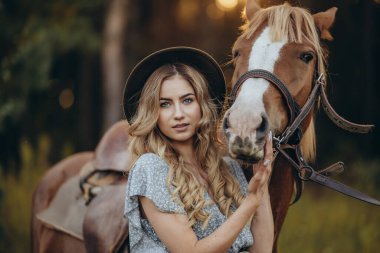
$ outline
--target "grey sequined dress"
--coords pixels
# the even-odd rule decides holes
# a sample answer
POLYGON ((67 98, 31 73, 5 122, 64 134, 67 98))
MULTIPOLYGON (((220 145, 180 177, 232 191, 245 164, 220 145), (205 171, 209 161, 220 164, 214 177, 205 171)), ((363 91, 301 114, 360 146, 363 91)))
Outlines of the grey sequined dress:
MULTIPOLYGON (((130 253, 137 253, 141 252, 148 253, 152 253, 169 252, 165 245, 160 241, 148 220, 141 218, 139 207, 138 196, 144 196, 152 200, 157 208, 163 212, 185 214, 183 207, 173 200, 170 192, 167 186, 167 177, 169 169, 167 163, 158 156, 152 153, 148 153, 141 156, 137 161, 129 174, 126 192, 124 215, 129 220, 129 229, 130 253)), ((204 207, 205 212, 211 213, 211 217, 207 227, 202 230, 202 222, 196 222, 192 228, 199 240, 209 235, 219 227, 226 219, 215 203, 204 207)), ((247 224, 241 232, 229 250, 228 253, 238 252, 242 249, 253 245, 253 237, 249 227, 247 224)), ((242 170, 236 161, 226 157, 225 160, 229 166, 232 173, 237 179, 245 196, 247 192, 247 183, 242 170)), ((207 192, 205 195, 206 199, 211 199, 207 192)))

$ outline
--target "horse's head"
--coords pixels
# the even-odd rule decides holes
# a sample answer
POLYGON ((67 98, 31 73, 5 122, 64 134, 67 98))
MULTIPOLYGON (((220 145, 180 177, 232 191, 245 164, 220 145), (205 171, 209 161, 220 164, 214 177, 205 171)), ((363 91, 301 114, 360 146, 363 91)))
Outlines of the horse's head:
MULTIPOLYGON (((302 107, 305 103, 312 88, 315 73, 324 73, 324 58, 319 39, 333 39, 328 31, 334 20, 336 7, 314 15, 310 14, 304 9, 285 4, 262 9, 253 1, 248 1, 246 9, 247 22, 243 27, 243 31, 234 44, 232 52, 235 69, 232 80, 232 86, 240 82, 239 86, 235 87, 232 106, 226 111, 223 121, 223 128, 226 133, 229 153, 232 157, 252 162, 256 162, 263 158, 263 147, 267 133, 271 130, 275 136, 282 133, 290 123, 290 109, 284 98, 284 96, 272 82, 262 78, 241 78, 247 72, 256 69, 262 69, 272 73, 279 78, 286 87, 297 104, 302 107)), ((304 135, 301 143, 305 157, 312 159, 315 152, 314 127, 311 113, 302 124, 304 135)))

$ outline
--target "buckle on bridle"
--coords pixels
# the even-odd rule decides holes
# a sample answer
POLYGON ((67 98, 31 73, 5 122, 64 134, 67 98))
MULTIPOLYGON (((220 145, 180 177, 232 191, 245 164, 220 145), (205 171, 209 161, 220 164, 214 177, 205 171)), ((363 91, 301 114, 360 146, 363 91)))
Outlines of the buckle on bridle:
POLYGON ((311 166, 307 165, 302 165, 298 173, 299 178, 303 180, 304 181, 306 181, 310 180, 311 176, 313 175, 315 171, 314 170, 311 166))
POLYGON ((276 146, 280 147, 281 144, 284 144, 284 140, 285 142, 291 134, 292 134, 289 129, 288 127, 281 135, 273 137, 273 138, 276 142, 276 146))
POLYGON ((317 83, 321 84, 322 87, 325 83, 325 77, 323 73, 321 73, 317 79, 316 82, 317 83))
POLYGON ((275 142, 275 146, 276 148, 280 148, 281 145, 285 139, 285 136, 274 136, 273 139, 275 142))

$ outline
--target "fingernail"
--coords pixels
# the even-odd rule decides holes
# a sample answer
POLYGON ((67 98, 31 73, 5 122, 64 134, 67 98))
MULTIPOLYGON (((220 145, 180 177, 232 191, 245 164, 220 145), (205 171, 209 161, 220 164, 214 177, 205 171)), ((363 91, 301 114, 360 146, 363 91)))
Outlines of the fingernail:
POLYGON ((268 140, 272 140, 272 131, 270 129, 268 136, 268 140))
POLYGON ((270 161, 267 159, 265 159, 263 163, 264 166, 268 166, 270 161))

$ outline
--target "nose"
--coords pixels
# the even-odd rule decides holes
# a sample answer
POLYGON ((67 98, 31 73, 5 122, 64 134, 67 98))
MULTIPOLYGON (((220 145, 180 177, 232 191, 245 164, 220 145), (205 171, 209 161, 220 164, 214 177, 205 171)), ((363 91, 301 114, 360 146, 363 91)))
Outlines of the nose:
MULTIPOLYGON (((256 138, 259 142, 260 141, 265 138, 269 130, 269 123, 268 118, 265 113, 263 113, 257 117, 256 118, 255 122, 250 122, 252 126, 246 126, 246 128, 250 130, 250 132, 256 131, 256 138)), ((224 117, 222 125, 223 129, 227 134, 228 135, 230 127, 230 115, 229 113, 224 117)), ((246 133, 247 136, 250 133, 246 133)))
POLYGON ((177 103, 176 103, 174 109, 174 118, 177 120, 182 119, 184 116, 184 112, 182 107, 181 104, 177 103))
POLYGON ((266 136, 269 130, 269 122, 268 118, 265 113, 261 113, 254 117, 249 120, 243 119, 237 121, 233 116, 233 114, 227 114, 223 121, 223 129, 226 135, 228 144, 228 150, 230 155, 235 158, 249 162, 254 163, 260 160, 264 156, 263 146, 266 136))

